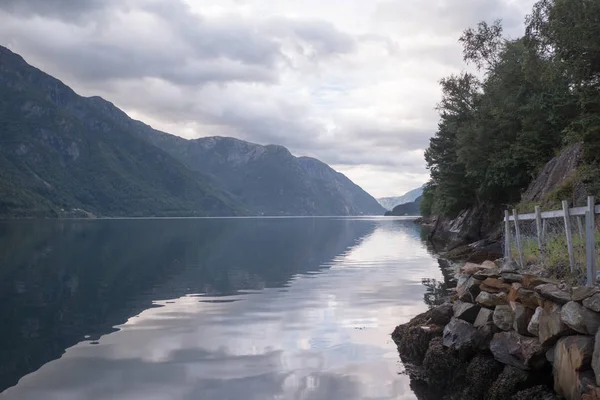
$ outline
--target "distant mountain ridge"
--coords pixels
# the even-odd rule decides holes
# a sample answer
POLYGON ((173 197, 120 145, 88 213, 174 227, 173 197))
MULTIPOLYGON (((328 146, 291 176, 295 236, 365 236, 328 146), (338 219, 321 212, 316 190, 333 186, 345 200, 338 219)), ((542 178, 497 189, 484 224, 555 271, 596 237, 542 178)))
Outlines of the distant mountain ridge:
POLYGON ((387 210, 391 210, 398 205, 414 202, 418 197, 422 196, 424 187, 424 185, 420 187, 413 189, 401 196, 380 198, 376 200, 387 210))
POLYGON ((219 187, 231 194, 254 213, 262 215, 358 215, 362 214, 379 215, 384 211, 374 198, 345 176, 317 159, 306 157, 295 157, 285 147, 273 145, 264 146, 228 137, 211 137, 189 140, 156 131, 146 131, 141 134, 154 144, 179 160, 192 170, 207 173, 219 187))
POLYGON ((294 156, 282 146, 262 146, 231 138, 208 138, 188 140, 155 130, 143 123, 132 119, 111 103, 99 97, 82 97, 58 80, 29 65, 18 55, 0 45, 0 217, 90 216, 214 216, 255 215, 342 215, 379 214, 384 211, 371 196, 344 176, 317 160, 294 156))

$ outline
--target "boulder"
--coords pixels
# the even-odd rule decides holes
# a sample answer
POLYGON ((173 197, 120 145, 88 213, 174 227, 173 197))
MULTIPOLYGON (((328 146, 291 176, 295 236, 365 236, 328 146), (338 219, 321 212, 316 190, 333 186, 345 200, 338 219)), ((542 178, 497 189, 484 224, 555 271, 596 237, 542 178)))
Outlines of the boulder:
POLYGON ((501 266, 500 271, 503 272, 510 273, 517 272, 517 271, 519 267, 517 263, 513 261, 507 261, 501 266))
POLYGON ((483 306, 492 308, 500 305, 504 305, 508 304, 507 297, 505 293, 491 293, 483 291, 477 296, 476 301, 477 303, 483 306))
POLYGON ((583 300, 583 305, 589 309, 596 312, 600 312, 600 294, 595 294, 583 300))
POLYGON ((493 321, 496 326, 500 329, 504 331, 508 331, 512 329, 514 322, 514 314, 512 308, 508 305, 502 305, 496 307, 493 314, 493 321))
POLYGON ((545 385, 539 385, 521 391, 515 394, 510 400, 559 400, 555 393, 545 385))
POLYGON ((542 347, 537 338, 523 336, 513 331, 509 332, 503 332, 495 334, 490 344, 490 349, 496 360, 502 363, 510 365, 523 370, 527 370, 540 368, 546 362, 545 357, 545 349, 542 347))
POLYGON ((559 282, 555 280, 547 278, 543 278, 535 275, 523 274, 521 282, 526 289, 532 290, 538 286, 545 284, 558 284, 559 282))
POLYGON ((498 268, 498 266, 495 262, 490 260, 485 260, 481 265, 481 266, 486 268, 487 269, 491 269, 498 268))
POLYGON ((455 301, 453 305, 454 317, 458 318, 470 323, 473 323, 477 317, 480 309, 479 305, 474 304, 461 301, 455 301))
POLYGON ((493 322, 493 315, 494 311, 486 308, 481 308, 474 323, 473 322, 473 326, 477 328, 485 325, 489 322, 493 322))
POLYGON ((571 301, 564 305, 561 310, 561 318, 564 323, 572 329, 580 333, 587 335, 594 335, 600 327, 600 314, 597 313, 586 308, 577 302, 571 301))
POLYGON ((480 270, 489 269, 489 267, 469 262, 467 262, 460 268, 459 272, 462 274, 472 275, 480 270))
POLYGON ((501 293, 499 292, 509 293, 512 285, 505 283, 499 279, 495 278, 487 278, 481 283, 480 287, 482 291, 486 291, 492 293, 501 293))
POLYGON ((558 341, 555 348, 553 369, 554 373, 554 388, 557 394, 564 396, 569 400, 573 399, 578 400, 582 399, 582 395, 587 387, 587 381, 584 387, 582 383, 587 374, 582 375, 580 371, 588 368, 594 351, 594 337, 578 335, 563 338, 558 341))
POLYGON ((472 275, 474 276, 473 277, 480 280, 484 280, 490 277, 494 278, 498 278, 500 276, 500 272, 498 268, 489 268, 491 269, 487 269, 481 270, 472 275))
POLYGON ((487 395, 482 398, 488 400, 502 400, 513 399, 514 395, 524 387, 530 378, 531 374, 518 368, 514 367, 510 365, 506 365, 502 372, 488 390, 487 395))
POLYGON ((549 346, 555 343, 559 338, 572 332, 568 326, 561 320, 561 306, 550 301, 545 301, 540 314, 539 321, 539 339, 542 345, 549 346))
POLYGON ((596 294, 600 293, 600 290, 596 287, 581 286, 579 287, 573 287, 572 292, 572 300, 580 302, 596 294))
POLYGON ((431 339, 442 336, 443 331, 443 327, 431 323, 433 311, 429 309, 427 312, 417 315, 407 323, 397 326, 391 335, 394 342, 396 343, 401 360, 406 364, 420 365, 423 360, 431 339))
POLYGON ((519 274, 513 273, 503 273, 501 274, 501 278, 504 282, 508 283, 512 283, 516 282, 520 283, 522 280, 523 276, 519 274))
POLYGON ((442 337, 444 346, 451 348, 466 356, 473 354, 479 346, 479 336, 476 328, 471 324, 461 319, 455 318, 454 316, 444 329, 442 337))
POLYGON ((560 289, 557 285, 553 284, 541 284, 543 285, 536 286, 534 290, 538 293, 543 297, 552 301, 559 304, 565 304, 572 300, 571 295, 567 292, 560 289))
POLYGON ((545 354, 546 358, 549 363, 554 364, 554 357, 556 345, 552 347, 551 347, 547 350, 545 354))
POLYGON ((539 337, 539 321, 542 311, 542 307, 537 307, 528 325, 527 330, 530 334, 534 336, 539 337))
POLYGON ((461 275, 459 279, 459 284, 457 284, 457 296, 459 300, 472 303, 475 302, 475 299, 480 292, 480 285, 483 280, 476 279, 472 276, 469 275, 461 275), (462 278, 466 276, 467 280, 462 278))
POLYGON ((594 372, 595 376, 596 385, 600 386, 600 329, 595 335, 595 342, 592 360, 591 365, 594 372))
POLYGON ((519 334, 528 336, 531 335, 528 330, 528 326, 535 311, 530 308, 526 307, 519 303, 511 302, 511 307, 514 313, 514 320, 513 327, 519 334))
POLYGON ((430 318, 433 323, 437 325, 444 326, 449 322, 451 318, 454 314, 453 308, 453 304, 449 303, 445 303, 430 310, 430 318))
POLYGON ((539 294, 534 291, 522 288, 519 288, 517 298, 518 302, 519 301, 525 306, 530 308, 535 309, 543 304, 543 298, 539 294))

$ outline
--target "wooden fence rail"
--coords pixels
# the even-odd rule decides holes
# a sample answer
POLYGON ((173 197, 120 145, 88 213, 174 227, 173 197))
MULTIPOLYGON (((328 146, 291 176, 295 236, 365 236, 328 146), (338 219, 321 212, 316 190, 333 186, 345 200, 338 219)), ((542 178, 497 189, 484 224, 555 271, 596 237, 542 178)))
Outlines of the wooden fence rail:
POLYGON ((569 208, 566 201, 562 201, 562 210, 541 212, 540 207, 536 205, 534 213, 524 214, 519 215, 516 209, 512 209, 512 216, 506 209, 504 221, 505 245, 505 258, 508 260, 512 259, 511 236, 511 227, 510 222, 514 222, 515 236, 520 265, 524 268, 525 264, 522 242, 519 225, 520 221, 536 220, 537 241, 542 263, 544 262, 544 248, 546 236, 546 219, 562 218, 564 221, 569 260, 571 272, 575 270, 576 264, 573 247, 573 240, 571 228, 571 217, 576 217, 579 235, 582 240, 585 236, 586 256, 586 281, 588 286, 594 285, 596 281, 597 271, 596 267, 595 230, 595 214, 600 214, 600 205, 595 205, 595 199, 591 195, 588 199, 588 204, 584 207, 579 207, 569 208), (585 217, 585 224, 581 221, 581 217, 585 217))

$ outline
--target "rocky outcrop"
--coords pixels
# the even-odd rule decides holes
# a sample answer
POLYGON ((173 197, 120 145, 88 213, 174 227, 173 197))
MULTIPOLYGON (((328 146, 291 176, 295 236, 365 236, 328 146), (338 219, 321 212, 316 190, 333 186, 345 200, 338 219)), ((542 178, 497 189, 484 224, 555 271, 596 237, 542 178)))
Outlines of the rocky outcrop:
MULTIPOLYGON (((411 386, 419 399, 465 400, 476 399, 557 399, 557 393, 569 400, 600 400, 600 339, 593 336, 600 329, 600 314, 581 303, 592 304, 592 299, 600 293, 595 288, 571 288, 547 279, 520 273, 510 266, 512 272, 484 278, 479 285, 480 292, 475 300, 459 299, 458 290, 453 298, 454 302, 431 310, 396 329, 393 336, 403 361, 412 380, 411 386), (439 324, 432 322, 433 314, 443 314, 439 324), (486 368, 478 372, 477 367, 486 368)), ((494 268, 489 262, 486 266, 466 265, 460 270, 463 287, 478 274, 494 268)))

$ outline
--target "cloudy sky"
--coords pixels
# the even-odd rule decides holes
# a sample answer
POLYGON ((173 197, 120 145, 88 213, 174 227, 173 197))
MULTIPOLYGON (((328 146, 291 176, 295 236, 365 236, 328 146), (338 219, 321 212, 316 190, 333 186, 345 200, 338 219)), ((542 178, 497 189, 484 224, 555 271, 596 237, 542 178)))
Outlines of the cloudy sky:
POLYGON ((440 97, 438 79, 464 68, 457 40, 462 30, 481 21, 502 18, 507 35, 520 36, 524 18, 534 1, 530 0, 89 0, 0 0, 0 43, 23 56, 30 63, 60 79, 83 95, 101 95, 131 115, 159 129, 188 138, 217 135, 231 136, 262 144, 282 144, 296 154, 316 157, 344 173, 376 197, 398 195, 425 182, 428 175, 422 155, 438 122, 434 108, 440 97))

